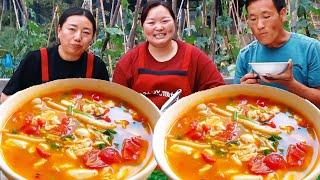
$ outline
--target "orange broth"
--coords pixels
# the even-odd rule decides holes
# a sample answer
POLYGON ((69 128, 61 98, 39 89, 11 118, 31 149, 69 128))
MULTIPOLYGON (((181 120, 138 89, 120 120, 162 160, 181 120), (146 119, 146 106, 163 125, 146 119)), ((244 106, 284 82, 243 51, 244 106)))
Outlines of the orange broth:
POLYGON ((280 103, 266 99, 242 95, 237 97, 216 99, 198 105, 180 117, 174 124, 170 130, 166 138, 166 145, 165 150, 170 167, 177 176, 182 179, 235 179, 239 178, 246 179, 250 177, 254 177, 260 179, 281 179, 290 177, 300 179, 310 173, 319 159, 319 143, 317 135, 311 123, 298 113, 291 110, 280 103), (269 132, 267 132, 255 127, 261 127, 269 132))
POLYGON ((141 171, 151 161, 152 153, 151 148, 152 130, 150 125, 145 117, 129 104, 119 99, 102 94, 78 90, 69 92, 50 94, 45 97, 41 97, 26 104, 9 119, 7 120, 2 134, 1 147, 2 153, 6 162, 11 169, 18 174, 28 179, 75 179, 79 177, 88 177, 88 179, 116 178, 123 179, 134 175, 141 171), (92 120, 102 122, 103 127, 91 124, 83 120, 83 116, 92 120), (55 106, 58 104, 68 110, 62 110, 55 106), (28 141, 28 137, 33 139, 28 141))

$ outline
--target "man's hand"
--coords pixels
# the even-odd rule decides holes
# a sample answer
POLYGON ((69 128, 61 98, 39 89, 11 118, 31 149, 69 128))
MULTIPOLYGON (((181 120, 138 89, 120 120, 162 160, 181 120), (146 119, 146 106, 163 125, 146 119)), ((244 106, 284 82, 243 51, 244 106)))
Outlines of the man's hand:
POLYGON ((255 73, 249 73, 245 75, 240 79, 240 84, 259 84, 260 82, 259 76, 255 73))
POLYGON ((295 81, 293 74, 293 63, 292 63, 291 59, 287 62, 289 63, 287 69, 282 73, 277 75, 273 75, 269 74, 266 76, 260 76, 261 80, 268 83, 277 83, 287 87, 295 81))

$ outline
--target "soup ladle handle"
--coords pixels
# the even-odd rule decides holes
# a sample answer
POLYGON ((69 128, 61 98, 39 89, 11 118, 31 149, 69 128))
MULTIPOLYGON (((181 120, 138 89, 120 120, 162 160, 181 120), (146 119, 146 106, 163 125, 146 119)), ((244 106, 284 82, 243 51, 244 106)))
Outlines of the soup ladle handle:
POLYGON ((160 110, 162 113, 166 111, 166 109, 168 109, 179 97, 182 92, 181 88, 180 90, 179 88, 168 100, 164 103, 160 109, 160 110))

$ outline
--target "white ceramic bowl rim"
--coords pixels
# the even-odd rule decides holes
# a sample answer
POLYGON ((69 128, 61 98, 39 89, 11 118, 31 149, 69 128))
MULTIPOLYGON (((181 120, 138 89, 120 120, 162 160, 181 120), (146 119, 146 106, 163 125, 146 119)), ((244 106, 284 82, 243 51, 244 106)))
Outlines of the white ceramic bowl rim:
POLYGON ((251 62, 249 64, 257 65, 255 64, 260 65, 271 65, 276 64, 274 65, 279 64, 288 64, 288 62, 251 62))
POLYGON ((248 64, 252 65, 250 64, 255 65, 272 65, 283 64, 287 64, 290 62, 251 62, 248 64))

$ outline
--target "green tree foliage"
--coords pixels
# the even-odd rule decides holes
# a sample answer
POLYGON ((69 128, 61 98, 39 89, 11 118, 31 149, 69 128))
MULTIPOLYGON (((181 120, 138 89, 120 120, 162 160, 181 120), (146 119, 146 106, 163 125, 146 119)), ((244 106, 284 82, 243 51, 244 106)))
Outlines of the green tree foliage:
MULTIPOLYGON (((2 23, 3 27, 0 33, 0 59, 4 59, 6 54, 11 54, 13 61, 13 68, 8 70, 0 60, 0 64, 1 72, 0 77, 10 77, 13 71, 28 51, 35 50, 46 46, 47 44, 49 30, 51 25, 55 7, 59 6, 58 17, 65 8, 76 6, 80 7, 84 0, 77 0, 73 1, 69 0, 59 1, 55 0, 51 1, 43 0, 25 0, 28 8, 29 15, 29 19, 27 23, 19 29, 14 28, 15 17, 12 9, 4 12, 4 16, 2 23)), ((234 22, 235 18, 230 13, 231 1, 221 1, 221 11, 216 18, 215 40, 216 44, 214 59, 220 71, 226 76, 233 76, 235 68, 235 61, 240 50, 242 48, 253 39, 250 30, 247 26, 245 20, 245 11, 237 12, 239 22, 234 22)), ((117 24, 113 27, 108 26, 109 19, 107 19, 107 28, 103 28, 100 8, 99 10, 98 33, 95 41, 90 48, 105 61, 110 71, 111 72, 119 58, 125 53, 125 46, 133 21, 133 12, 129 8, 129 0, 121 0, 122 10, 122 18, 118 18, 117 24), (105 50, 102 50, 106 38, 108 38, 111 46, 105 50)), ((211 49, 211 33, 210 24, 205 25, 204 20, 209 24, 212 14, 209 10, 212 4, 212 0, 206 0, 206 4, 199 1, 190 1, 190 15, 191 25, 188 27, 185 26, 180 37, 187 42, 195 45, 209 54, 211 49), (207 17, 203 17, 204 9, 207 9, 207 17)), ((320 9, 313 5, 313 0, 302 0, 300 4, 298 10, 297 32, 316 38, 319 37, 320 30, 315 28, 310 17, 310 12, 320 17, 320 9)), ((139 24, 136 31, 135 42, 137 44, 144 41, 144 37, 141 26, 139 24)), ((49 44, 56 43, 55 30, 55 25, 50 34, 49 44)), ((286 29, 291 30, 290 22, 286 24, 286 29)), ((110 15, 110 10, 105 10, 105 15, 110 15)), ((289 14, 287 19, 291 20, 291 15, 289 14)))

